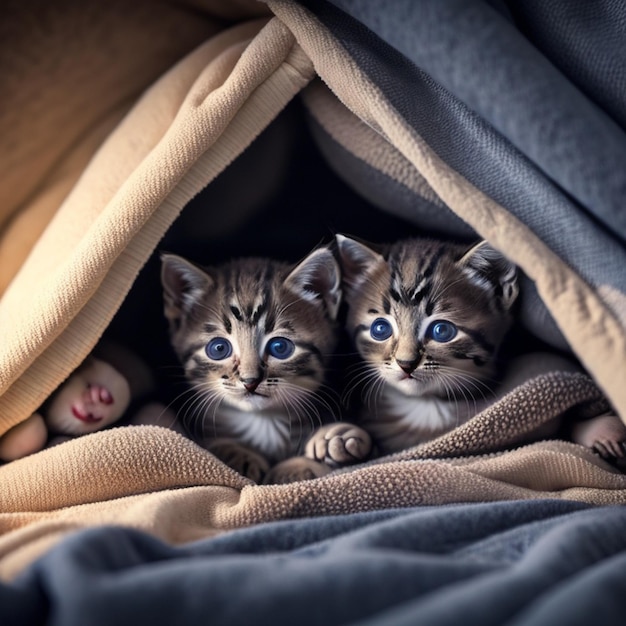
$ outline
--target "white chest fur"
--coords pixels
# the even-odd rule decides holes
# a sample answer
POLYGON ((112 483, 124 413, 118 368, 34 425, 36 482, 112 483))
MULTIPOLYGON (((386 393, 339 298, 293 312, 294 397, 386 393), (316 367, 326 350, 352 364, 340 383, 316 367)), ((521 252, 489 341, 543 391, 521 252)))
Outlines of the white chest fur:
POLYGON ((408 396, 387 384, 376 400, 376 405, 367 412, 363 419, 363 425, 371 433, 382 453, 390 453, 423 443, 449 431, 465 422, 481 409, 472 402, 448 400, 430 396, 408 396))
POLYGON ((218 429, 220 436, 226 436, 234 438, 242 444, 249 446, 269 458, 276 459, 283 459, 291 453, 291 430, 288 416, 282 413, 262 411, 254 412, 247 412, 225 407, 220 411, 219 420, 222 427, 218 429))
POLYGON ((458 403, 431 396, 423 397, 413 397, 405 395, 389 386, 386 386, 381 398, 379 409, 384 414, 403 423, 408 428, 421 430, 425 433, 437 434, 441 432, 449 430, 466 419, 466 416, 461 417, 458 403))

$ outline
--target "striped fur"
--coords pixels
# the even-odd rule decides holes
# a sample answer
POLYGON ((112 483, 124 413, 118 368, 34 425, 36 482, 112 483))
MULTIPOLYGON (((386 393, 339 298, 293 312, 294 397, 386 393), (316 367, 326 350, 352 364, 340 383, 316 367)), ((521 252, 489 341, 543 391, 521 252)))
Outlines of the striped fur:
POLYGON ((190 385, 187 398, 180 411, 205 440, 231 440, 255 450, 272 464, 297 453, 314 427, 320 424, 324 402, 319 393, 324 378, 327 359, 334 349, 336 340, 336 317, 340 296, 340 275, 337 263, 330 249, 321 248, 314 251, 295 267, 271 260, 252 258, 236 260, 215 268, 201 268, 178 256, 162 255, 162 276, 165 315, 169 322, 172 345, 181 362, 190 385), (292 342, 293 352, 286 359, 271 355, 271 342, 278 338, 292 342), (231 353, 224 358, 212 358, 211 347, 216 341, 231 347, 231 353))
POLYGON ((363 425, 371 434, 382 452, 391 452, 414 445, 437 436, 468 419, 480 409, 488 389, 486 382, 492 377, 497 350, 510 324, 510 309, 517 296, 516 267, 483 241, 469 249, 465 246, 425 239, 402 240, 378 251, 353 239, 339 235, 337 240, 343 275, 344 297, 348 305, 346 327, 364 363, 356 383, 364 385, 364 396, 368 405, 363 425), (434 339, 434 329, 457 333, 449 340, 442 341, 434 339), (373 327, 377 324, 378 330, 388 328, 389 337, 375 337, 373 327))

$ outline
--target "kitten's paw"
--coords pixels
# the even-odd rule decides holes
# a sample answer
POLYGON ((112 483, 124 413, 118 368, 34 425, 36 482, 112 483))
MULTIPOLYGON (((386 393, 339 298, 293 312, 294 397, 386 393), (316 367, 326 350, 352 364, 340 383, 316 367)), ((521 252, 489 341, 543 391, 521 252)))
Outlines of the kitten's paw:
POLYGON ((236 442, 227 440, 216 440, 214 441, 205 443, 204 447, 221 461, 244 476, 257 483, 261 483, 264 477, 270 469, 270 464, 262 455, 236 442))
POLYGON ((368 458, 372 451, 372 440, 369 434, 362 428, 346 422, 340 422, 323 426, 316 430, 308 441, 305 447, 305 456, 309 458, 334 468, 345 466, 364 461, 368 458))
POLYGON ((626 455, 624 447, 626 443, 626 426, 617 415, 609 414, 592 418, 575 424, 572 430, 572 438, 574 442, 592 449, 602 457, 608 460, 624 459, 626 455))
POLYGON ((309 480, 320 477, 330 472, 331 468, 324 464, 308 458, 302 457, 292 457, 281 462, 272 467, 266 475, 264 481, 265 484, 284 484, 304 480, 309 480))

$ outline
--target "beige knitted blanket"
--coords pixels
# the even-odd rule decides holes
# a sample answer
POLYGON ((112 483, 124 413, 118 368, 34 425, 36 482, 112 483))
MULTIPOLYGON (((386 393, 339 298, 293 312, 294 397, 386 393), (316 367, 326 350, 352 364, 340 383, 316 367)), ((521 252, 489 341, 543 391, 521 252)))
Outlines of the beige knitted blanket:
POLYGON ((389 457, 313 480, 273 486, 254 485, 191 441, 167 429, 153 426, 120 427, 79 438, 0 468, 0 576, 8 579, 70 532, 93 525, 116 524, 139 528, 173 544, 192 541, 232 529, 270 521, 308 516, 335 515, 386 508, 528 498, 561 498, 599 504, 626 503, 626 477, 584 447, 557 440, 515 445, 531 430, 570 409, 600 407, 604 404, 596 386, 585 375, 557 372, 532 378, 469 422, 437 440, 389 457))

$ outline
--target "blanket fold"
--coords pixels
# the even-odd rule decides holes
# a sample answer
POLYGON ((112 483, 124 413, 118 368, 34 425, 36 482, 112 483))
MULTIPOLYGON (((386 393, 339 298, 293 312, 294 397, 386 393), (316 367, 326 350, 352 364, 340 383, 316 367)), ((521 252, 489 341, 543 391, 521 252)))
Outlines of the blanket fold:
POLYGON ((538 426, 576 408, 603 407, 602 395, 588 377, 568 372, 554 372, 531 379, 464 425, 432 442, 350 469, 337 471, 319 479, 274 486, 255 485, 223 464, 202 448, 170 430, 154 426, 129 426, 103 431, 62 444, 0 468, 0 480, 4 487, 0 495, 0 575, 8 579, 63 537, 79 528, 105 524, 115 524, 142 529, 172 544, 184 543, 236 528, 282 519, 345 514, 389 508, 496 500, 559 498, 600 505, 626 503, 626 476, 583 447, 562 441, 543 441, 515 446, 538 426))

